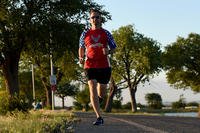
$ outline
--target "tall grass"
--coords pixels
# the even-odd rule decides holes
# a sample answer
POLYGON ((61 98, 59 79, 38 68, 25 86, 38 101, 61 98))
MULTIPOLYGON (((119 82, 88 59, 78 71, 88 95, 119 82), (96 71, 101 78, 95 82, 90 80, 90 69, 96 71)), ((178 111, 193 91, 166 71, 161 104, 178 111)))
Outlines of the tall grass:
POLYGON ((8 114, 4 116, 0 116, 0 132, 3 133, 54 133, 52 132, 61 133, 70 133, 74 132, 74 124, 77 120, 71 112, 63 111, 50 111, 45 110, 41 111, 30 111, 29 113, 15 112, 11 114, 8 114))

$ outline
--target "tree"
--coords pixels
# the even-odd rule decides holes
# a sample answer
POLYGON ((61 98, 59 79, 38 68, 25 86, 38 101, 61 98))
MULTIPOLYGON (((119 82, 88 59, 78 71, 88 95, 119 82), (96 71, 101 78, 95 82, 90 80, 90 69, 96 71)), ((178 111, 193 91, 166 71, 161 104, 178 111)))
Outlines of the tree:
MULTIPOLYGON (((87 13, 90 7, 95 7, 101 9, 103 7, 91 1, 69 0, 19 0, 2 0, 0 10, 0 52, 0 67, 5 78, 7 91, 8 91, 10 96, 17 95, 19 94, 19 84, 18 75, 20 56, 28 55, 30 60, 33 64, 37 64, 39 70, 40 68, 42 82, 46 91, 48 105, 51 105, 51 91, 48 78, 50 72, 44 70, 51 70, 46 66, 49 66, 49 59, 51 54, 53 54, 53 60, 54 62, 66 52, 64 51, 75 51, 80 33, 80 32, 84 26, 81 22, 88 17, 87 13), (3 17, 1 14, 7 14, 3 17)), ((102 11, 106 18, 110 17, 106 11, 102 11)))
POLYGON ((109 93, 106 101, 105 108, 105 112, 111 112, 113 107, 114 101, 113 103, 114 99, 114 95, 116 98, 115 102, 116 101, 118 101, 120 104, 123 99, 121 95, 121 90, 124 88, 120 88, 115 82, 113 77, 111 75, 109 86, 109 93))
POLYGON ((109 87, 109 94, 106 102, 105 109, 106 112, 111 112, 112 108, 112 106, 114 94, 116 94, 117 89, 117 85, 116 85, 114 80, 113 77, 111 77, 109 87))
POLYGON ((160 94, 156 93, 149 93, 145 95, 145 98, 147 102, 149 107, 155 109, 161 109, 162 107, 162 99, 160 94))
POLYGON ((187 38, 179 37, 177 38, 176 42, 172 43, 172 44, 167 46, 163 54, 164 66, 164 68, 167 72, 167 78, 168 82, 176 88, 179 89, 181 88, 186 89, 190 89, 196 92, 200 92, 200 53, 200 35, 195 33, 190 33, 187 38))
POLYGON ((175 109, 185 108, 186 104, 185 99, 183 96, 183 95, 184 94, 180 95, 180 97, 178 101, 172 103, 172 108, 175 109))
POLYGON ((60 85, 58 86, 56 91, 55 92, 56 95, 62 99, 62 108, 64 108, 64 98, 68 96, 75 96, 78 91, 78 88, 76 86, 72 85, 69 83, 65 83, 64 85, 60 85))
POLYGON ((1 21, 5 20, 7 16, 6 13, 4 2, 5 3, 8 1, 6 0, 1 0, 0 3, 0 21, 1 21))
POLYGON ((135 93, 136 93, 138 84, 143 83, 149 80, 150 77, 159 72, 162 66, 161 65, 161 51, 159 46, 157 42, 150 38, 145 37, 145 36, 134 31, 134 29, 132 25, 127 25, 129 26, 124 26, 115 31, 113 31, 113 36, 117 44, 117 49, 113 57, 112 63, 113 67, 113 76, 116 81, 122 81, 123 85, 129 89, 131 98, 132 111, 135 112, 137 111, 135 93))
POLYGON ((89 108, 90 99, 89 88, 87 87, 83 89, 84 90, 79 91, 75 97, 76 102, 74 102, 75 107, 76 106, 79 106, 83 109, 81 110, 87 111, 89 108))

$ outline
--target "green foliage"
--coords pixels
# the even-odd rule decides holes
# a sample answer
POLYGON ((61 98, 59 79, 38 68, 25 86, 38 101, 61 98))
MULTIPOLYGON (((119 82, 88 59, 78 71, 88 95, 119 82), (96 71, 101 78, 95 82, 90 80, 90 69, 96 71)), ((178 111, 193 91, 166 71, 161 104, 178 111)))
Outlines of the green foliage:
POLYGON ((179 101, 175 102, 172 103, 172 108, 175 109, 180 109, 185 107, 186 105, 186 104, 179 101))
POLYGON ((78 92, 76 96, 75 97, 76 102, 74 102, 74 105, 76 109, 80 109, 80 108, 86 111, 89 109, 90 98, 89 89, 87 88, 84 89, 78 92))
MULTIPOLYGON (((34 99, 33 98, 33 91, 32 76, 30 70, 30 65, 26 65, 26 70, 28 66, 29 69, 26 71, 20 71, 19 75, 20 91, 20 95, 22 95, 27 98, 30 103, 32 103, 34 99)), ((40 100, 44 100, 45 98, 45 89, 44 91, 42 83, 39 77, 36 72, 34 74, 34 78, 35 92, 35 96, 36 96, 35 100, 40 99, 40 100)), ((20 69, 21 70, 22 70, 21 66, 20 69)), ((35 70, 36 70, 35 68, 34 72, 35 70)))
POLYGON ((141 104, 142 103, 137 103, 137 107, 141 108, 145 108, 145 105, 141 104))
POLYGON ((69 84, 71 83, 66 83, 63 85, 58 85, 57 90, 56 89, 55 93, 57 96, 63 98, 61 97, 72 96, 76 95, 77 91, 78 93, 78 88, 76 86, 69 84))
POLYGON ((127 102, 126 104, 122 105, 122 108, 125 109, 131 109, 131 102, 127 102))
POLYGON ((149 75, 153 74, 160 71, 161 65, 161 51, 159 46, 158 43, 150 38, 144 37, 145 36, 136 32, 132 25, 128 25, 128 26, 121 27, 117 30, 113 32, 113 36, 117 44, 117 49, 113 57, 113 58, 112 62, 115 67, 113 67, 113 72, 115 76, 114 77, 114 78, 119 80, 124 79, 138 79, 135 81, 139 83, 138 80, 142 74, 146 76, 140 81, 145 81, 147 80, 149 75))
POLYGON ((180 97, 178 101, 172 103, 172 108, 174 109, 178 109, 185 108, 186 104, 185 99, 182 94, 181 96, 180 94, 180 97))
MULTIPOLYGON (((110 16, 108 12, 104 11, 100 5, 92 1, 68 0, 67 1, 61 0, 1 0, 0 13, 0 56, 0 66, 4 67, 3 71, 3 75, 7 81, 7 88, 11 94, 9 95, 14 95, 14 93, 19 93, 18 74, 18 64, 20 60, 20 57, 24 57, 33 63, 38 65, 38 69, 40 69, 40 76, 42 80, 45 90, 49 92, 50 88, 47 84, 48 78, 50 74, 49 61, 51 53, 53 56, 53 63, 60 66, 64 65, 57 62, 61 57, 68 56, 65 51, 71 51, 70 56, 73 61, 73 65, 77 57, 78 39, 79 41, 80 34, 87 23, 83 23, 88 17, 88 12, 90 8, 97 8, 101 10, 105 20, 110 19, 110 16), (8 73, 11 75, 6 75, 8 73)), ((74 65, 71 68, 72 73, 74 73, 75 69, 74 65)), ((71 74, 69 76, 65 71, 66 76, 71 77, 68 79, 72 79, 71 74)), ((72 62, 67 62, 67 65, 72 64, 72 62)))
MULTIPOLYGON (((129 109, 130 111, 131 107, 131 102, 129 102, 123 105, 122 106, 123 109, 129 109)), ((137 103, 137 107, 141 108, 139 109, 145 108, 145 105, 140 104, 142 103, 137 103)))
POLYGON ((74 101, 73 104, 74 106, 72 107, 76 110, 82 110, 83 108, 82 104, 78 102, 74 101))
POLYGON ((115 109, 121 109, 122 108, 122 104, 120 100, 113 100, 112 107, 115 109))
POLYGON ((186 106, 194 106, 198 107, 199 105, 199 103, 195 102, 190 102, 189 104, 188 102, 186 106))
POLYGON ((190 33, 187 38, 178 37, 176 41, 170 45, 165 48, 165 51, 163 55, 163 62, 165 70, 167 70, 167 79, 170 84, 177 88, 190 89, 191 89, 196 92, 200 91, 200 64, 200 35, 195 33, 190 33))
POLYGON ((1 76, 1 71, 0 73, 0 91, 6 91, 6 88, 4 79, 2 75, 1 76))
POLYGON ((162 99, 160 94, 156 93, 149 93, 145 95, 145 100, 147 101, 149 108, 156 109, 161 109, 162 107, 162 99))
POLYGON ((112 75, 116 81, 117 82, 122 82, 124 86, 121 87, 126 88, 128 87, 130 91, 132 101, 134 101, 134 103, 130 104, 133 106, 131 111, 135 112, 137 108, 136 103, 135 94, 137 90, 137 86, 141 83, 148 82, 151 76, 152 78, 154 74, 155 74, 159 73, 162 67, 161 60, 161 52, 160 47, 158 42, 139 33, 137 33, 132 25, 126 25, 128 26, 123 26, 121 27, 117 30, 113 31, 113 35, 115 42, 116 40, 117 48, 115 53, 113 56, 112 60, 112 64, 113 68, 112 75))
POLYGON ((122 108, 122 104, 121 100, 113 100, 112 107, 115 109, 121 109, 122 108))
POLYGON ((66 112, 61 111, 57 112, 46 111, 42 112, 38 111, 28 113, 16 112, 12 114, 8 114, 5 116, 0 116, 0 132, 4 132, 15 133, 17 132, 20 133, 63 133, 68 132, 66 133, 74 132, 74 126, 78 119, 74 118, 74 116, 69 113, 71 112, 66 112))
POLYGON ((5 114, 9 112, 12 112, 16 110, 24 112, 27 112, 30 107, 31 107, 30 104, 29 104, 27 99, 21 96, 17 97, 18 96, 9 97, 7 93, 5 92, 1 92, 0 101, 0 114, 5 114))

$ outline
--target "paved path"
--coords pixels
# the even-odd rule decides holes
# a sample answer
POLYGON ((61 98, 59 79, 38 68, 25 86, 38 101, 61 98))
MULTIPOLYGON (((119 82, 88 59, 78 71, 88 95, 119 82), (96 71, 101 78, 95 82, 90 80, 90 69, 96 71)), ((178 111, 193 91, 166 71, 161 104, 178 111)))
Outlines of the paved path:
POLYGON ((103 115, 105 123, 103 126, 93 126, 92 123, 95 119, 95 117, 94 113, 82 112, 77 112, 76 114, 81 120, 79 124, 78 122, 75 128, 75 133, 200 133, 200 118, 183 117, 155 116, 134 115, 121 115, 105 114, 103 115))

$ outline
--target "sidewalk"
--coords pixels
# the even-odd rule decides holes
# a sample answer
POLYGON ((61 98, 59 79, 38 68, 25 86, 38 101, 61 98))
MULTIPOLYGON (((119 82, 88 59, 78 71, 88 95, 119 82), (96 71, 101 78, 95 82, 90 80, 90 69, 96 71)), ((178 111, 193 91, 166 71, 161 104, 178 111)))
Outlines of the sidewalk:
POLYGON ((200 129, 200 118, 186 117, 179 117, 161 116, 141 115, 131 115, 125 114, 127 115, 113 114, 103 114, 104 121, 104 125, 100 126, 95 126, 91 123, 96 120, 95 117, 94 113, 88 112, 78 112, 74 113, 81 119, 81 121, 75 125, 75 133, 199 133, 200 129))
POLYGON ((100 126, 95 126, 91 123, 94 121, 95 121, 95 115, 92 113, 85 112, 83 113, 79 112, 75 114, 81 119, 80 123, 77 124, 75 128, 75 133, 134 133, 145 133, 145 131, 140 128, 137 127, 126 123, 124 122, 113 119, 107 116, 103 116, 104 120, 104 125, 100 126))

